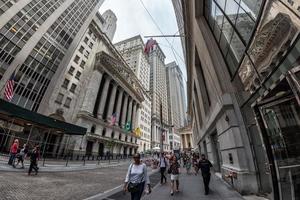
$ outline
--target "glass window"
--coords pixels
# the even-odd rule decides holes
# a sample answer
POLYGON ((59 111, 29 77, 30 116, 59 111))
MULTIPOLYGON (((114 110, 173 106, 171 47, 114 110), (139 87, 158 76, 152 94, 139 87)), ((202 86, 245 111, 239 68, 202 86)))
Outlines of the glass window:
POLYGON ((75 78, 79 80, 81 75, 81 72, 77 71, 76 76, 75 74, 75 78))
POLYGON ((59 104, 61 104, 64 96, 63 94, 59 93, 55 102, 59 104))
POLYGON ((229 22, 228 21, 226 17, 224 17, 223 26, 222 28, 222 32, 220 40, 220 45, 221 51, 225 57, 227 54, 228 49, 233 33, 233 28, 229 22))
POLYGON ((70 92, 74 93, 77 86, 76 84, 72 83, 70 90, 70 92))
POLYGON ((72 100, 70 97, 67 97, 65 102, 64 107, 65 107, 69 108, 72 100))
POLYGON ((78 64, 78 63, 80 59, 80 58, 77 54, 74 59, 74 62, 78 64))
POLYGON ((75 69, 73 66, 71 66, 68 72, 69 74, 73 75, 73 73, 75 69))
POLYGON ((70 81, 67 79, 65 79, 62 85, 63 88, 67 89, 70 81))
POLYGON ((83 53, 84 47, 82 46, 80 46, 79 51, 81 53, 83 53))
POLYGON ((86 63, 86 62, 82 60, 80 64, 80 67, 83 68, 84 68, 84 67, 86 63))
POLYGON ((225 9, 225 13, 232 23, 235 24, 237 13, 238 15, 238 10, 239 6, 236 2, 235 0, 227 0, 226 6, 225 9))
POLYGON ((236 27, 238 31, 241 35, 245 42, 248 43, 250 37, 255 25, 255 21, 248 15, 248 13, 240 7, 236 22, 236 27))

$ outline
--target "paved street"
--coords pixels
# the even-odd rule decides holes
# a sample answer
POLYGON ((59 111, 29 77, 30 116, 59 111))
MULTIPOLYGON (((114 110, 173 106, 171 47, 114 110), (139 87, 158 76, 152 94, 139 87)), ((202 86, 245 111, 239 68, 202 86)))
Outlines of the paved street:
POLYGON ((56 199, 69 199, 76 200, 83 199, 116 187, 123 183, 124 178, 127 170, 127 165, 124 165, 111 168, 104 168, 92 170, 76 172, 67 172, 45 173, 41 173, 37 176, 29 176, 25 173, 3 172, 0 173, 0 199, 19 200, 25 200, 56 199))

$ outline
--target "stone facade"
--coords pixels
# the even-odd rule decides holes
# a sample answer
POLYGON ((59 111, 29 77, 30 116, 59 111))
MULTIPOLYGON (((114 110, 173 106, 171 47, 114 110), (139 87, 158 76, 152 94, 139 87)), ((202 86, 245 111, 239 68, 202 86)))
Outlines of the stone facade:
MULTIPOLYGON (((150 67, 149 62, 147 56, 144 52, 144 43, 140 35, 119 42, 115 44, 116 49, 118 50, 126 62, 130 67, 133 71, 141 83, 145 91, 149 91, 150 81, 150 67)), ((146 150, 150 150, 151 146, 151 99, 148 92, 144 94, 145 101, 142 102, 142 106, 137 115, 137 120, 135 128, 139 128, 141 132, 141 135, 138 141, 139 147, 139 152, 145 152, 146 150)))

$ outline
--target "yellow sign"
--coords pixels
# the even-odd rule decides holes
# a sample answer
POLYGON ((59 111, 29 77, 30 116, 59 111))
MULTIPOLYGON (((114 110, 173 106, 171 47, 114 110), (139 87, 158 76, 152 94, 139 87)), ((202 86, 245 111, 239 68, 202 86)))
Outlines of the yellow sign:
POLYGON ((135 134, 137 137, 141 137, 141 130, 138 126, 138 128, 136 128, 134 132, 135 132, 135 134))

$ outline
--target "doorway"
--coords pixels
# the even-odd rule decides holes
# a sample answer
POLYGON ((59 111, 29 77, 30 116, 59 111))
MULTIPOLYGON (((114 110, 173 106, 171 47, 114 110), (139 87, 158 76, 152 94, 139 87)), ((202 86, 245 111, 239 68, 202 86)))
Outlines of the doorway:
POLYGON ((102 157, 103 155, 104 157, 104 144, 103 143, 99 143, 98 151, 98 155, 102 157))
POLYGON ((86 155, 88 156, 92 155, 93 143, 92 141, 87 141, 86 151, 86 155))
POLYGON ((279 200, 300 200, 300 108, 296 98, 292 95, 291 95, 273 101, 259 107, 259 111, 262 119, 261 127, 265 131, 262 131, 264 141, 268 154, 269 159, 273 169, 272 172, 274 192, 274 197, 279 196, 279 200))

